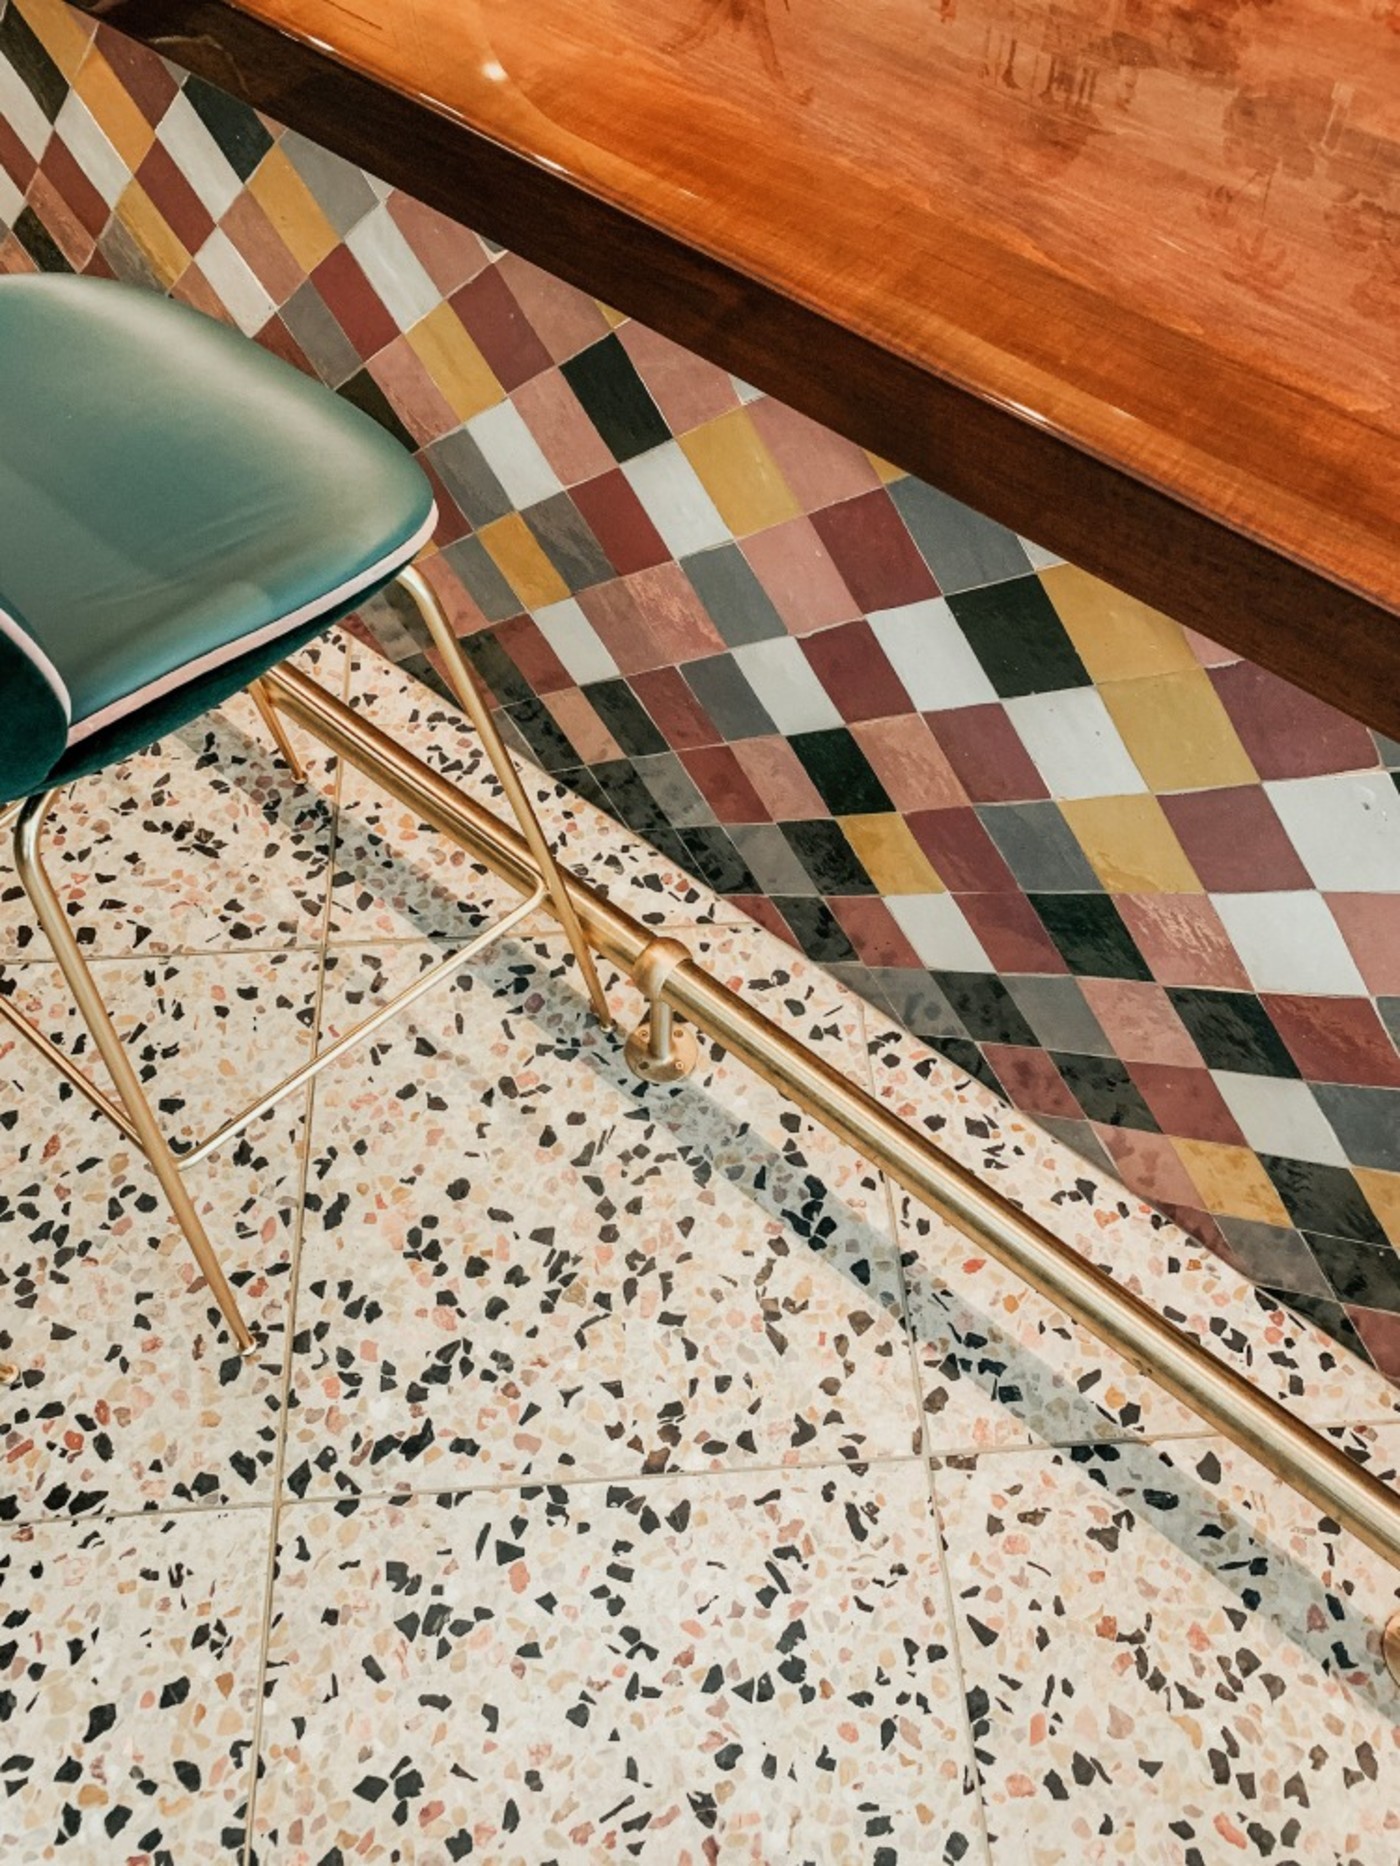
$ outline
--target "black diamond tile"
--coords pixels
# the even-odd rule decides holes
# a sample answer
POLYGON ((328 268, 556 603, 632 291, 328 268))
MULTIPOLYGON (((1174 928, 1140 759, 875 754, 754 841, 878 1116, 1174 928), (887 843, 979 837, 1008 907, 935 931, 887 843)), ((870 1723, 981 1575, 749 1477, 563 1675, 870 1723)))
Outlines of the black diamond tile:
POLYGON ((614 760, 591 766, 595 781, 601 786, 604 799, 603 807, 632 831, 649 842, 670 861, 689 872, 693 859, 629 760, 614 760))
POLYGON ((936 970, 932 977, 970 1037, 977 1041, 1022 1046, 1036 1046, 1036 1037, 1007 988, 996 975, 936 970))
POLYGON ((532 698, 510 705, 504 710, 525 741, 536 761, 548 771, 554 772, 578 765, 580 760, 578 751, 540 700, 532 698))
POLYGON ((1032 574, 951 595, 947 600, 964 634, 1001 699, 1091 685, 1090 677, 1038 578, 1032 574))
POLYGON ((1183 987, 1168 987, 1168 995, 1209 1068, 1296 1079, 1300 1071, 1259 1000, 1251 994, 1183 987))
POLYGON ((625 461, 668 441, 672 435, 616 334, 612 333, 562 364, 562 373, 617 461, 625 461))
POLYGON ((1345 1303, 1400 1314, 1400 1256, 1388 1243, 1378 1246, 1343 1237, 1333 1237, 1310 1232, 1305 1234, 1312 1253, 1338 1298, 1345 1303))
POLYGON ((851 815, 892 811, 892 802, 852 734, 842 726, 792 735, 789 742, 832 814, 851 815))
POLYGON ((624 752, 630 757, 641 757, 668 750, 666 741, 624 679, 616 678, 588 684, 582 690, 624 752))
POLYGON ((686 827, 677 832, 689 856, 686 866, 691 873, 719 894, 758 894, 760 890, 751 872, 733 841, 724 829, 717 824, 686 827))
POLYGON ((779 826, 784 837, 820 893, 831 895, 874 894, 875 886, 837 823, 829 820, 815 819, 784 823, 779 826))
POLYGON ((953 1037, 936 1037, 931 1040, 931 1046, 967 1076, 978 1081, 995 1094, 1005 1096, 1005 1091, 982 1051, 974 1041, 953 1037))
POLYGON ((1387 1244, 1386 1236, 1354 1176, 1345 1168, 1260 1153, 1259 1158, 1296 1227, 1312 1240, 1313 1232, 1332 1238, 1351 1239, 1378 1245, 1387 1244))
POLYGON ((785 920, 804 955, 816 962, 834 964, 856 961, 859 956, 831 911, 820 898, 806 896, 774 897, 774 903, 785 920))
POLYGON ((67 81, 16 6, 12 2, 0 17, 0 58, 9 63, 31 93, 46 117, 52 122, 66 99, 69 88, 67 81))
POLYGON ((1052 1052, 1052 1059, 1088 1119, 1101 1124, 1159 1133, 1160 1127, 1122 1063, 1112 1057, 1052 1052))
POLYGON ((502 646, 492 630, 485 630, 459 638, 461 647, 482 680, 498 703, 509 707, 532 701, 536 698, 532 689, 502 646))
POLYGON ((189 77, 184 87, 186 97, 241 180, 247 181, 272 146, 273 140, 252 108, 197 77, 189 77))
MULTIPOLYGON (((361 369, 339 386, 335 392, 375 420, 409 453, 416 452, 417 443, 388 401, 383 391, 367 369, 361 369)), ((519 608, 518 600, 515 605, 517 612, 519 608)))
POLYGON ((1076 975, 1150 981, 1153 975, 1112 899, 1102 894, 1076 893, 1035 893, 1028 897, 1071 971, 1076 975))
POLYGON ((1265 1285, 1261 1293, 1283 1307, 1290 1308, 1320 1328, 1334 1340, 1368 1365, 1372 1364, 1371 1358, 1344 1309, 1337 1303, 1316 1297, 1265 1285))
POLYGON ((12 232, 41 271, 52 273, 71 273, 73 268, 33 209, 27 205, 13 223, 12 232))

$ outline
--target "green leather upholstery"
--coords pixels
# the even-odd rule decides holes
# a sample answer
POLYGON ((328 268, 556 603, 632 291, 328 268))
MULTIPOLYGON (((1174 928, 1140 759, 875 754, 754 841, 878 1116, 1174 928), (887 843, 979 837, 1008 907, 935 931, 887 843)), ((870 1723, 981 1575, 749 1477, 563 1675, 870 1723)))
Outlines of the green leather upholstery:
POLYGON ((389 581, 416 554, 435 523, 431 488, 418 467, 376 422, 238 334, 191 310, 134 287, 67 276, 0 277, 0 800, 17 798, 113 761, 213 706, 389 581))

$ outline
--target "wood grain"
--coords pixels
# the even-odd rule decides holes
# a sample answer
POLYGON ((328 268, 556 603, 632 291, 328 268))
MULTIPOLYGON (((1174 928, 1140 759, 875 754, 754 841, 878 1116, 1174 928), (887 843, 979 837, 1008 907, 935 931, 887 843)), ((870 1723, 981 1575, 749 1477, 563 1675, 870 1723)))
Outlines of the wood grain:
POLYGON ((1381 0, 689 0, 530 0, 358 0, 104 0, 90 9, 283 120, 1119 585, 1400 737, 1400 10, 1381 0))

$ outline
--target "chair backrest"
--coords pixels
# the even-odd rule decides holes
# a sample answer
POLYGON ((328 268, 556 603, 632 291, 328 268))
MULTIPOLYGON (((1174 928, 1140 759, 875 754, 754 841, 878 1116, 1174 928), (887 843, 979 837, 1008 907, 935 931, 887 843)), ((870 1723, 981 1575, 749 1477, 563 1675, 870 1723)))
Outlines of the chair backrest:
POLYGON ((15 800, 41 787, 66 749, 70 719, 69 696, 61 675, 0 590, 0 718, 6 723, 0 734, 0 803, 15 800))

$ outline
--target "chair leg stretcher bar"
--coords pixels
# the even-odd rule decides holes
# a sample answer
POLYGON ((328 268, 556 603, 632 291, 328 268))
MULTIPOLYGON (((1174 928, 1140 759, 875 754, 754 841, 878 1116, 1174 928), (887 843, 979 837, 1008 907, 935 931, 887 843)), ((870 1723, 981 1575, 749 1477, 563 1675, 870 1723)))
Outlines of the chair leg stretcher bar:
MULTIPOLYGON (((1400 1570, 1400 1495, 1100 1270, 709 974, 677 940, 658 936, 572 874, 564 875, 567 894, 588 946, 635 981, 648 1000, 649 1015, 628 1043, 628 1060, 648 1080, 678 1080, 691 1064, 671 1017, 679 1013, 993 1256, 1382 1557, 1400 1570)), ((541 879, 522 835, 464 794, 298 670, 284 664, 265 678, 275 707, 502 879, 525 892, 541 879)), ((1400 1681, 1400 1617, 1397 1613, 1387 1628, 1385 1650, 1390 1667, 1400 1681)))

